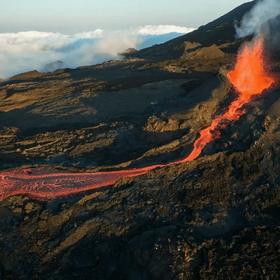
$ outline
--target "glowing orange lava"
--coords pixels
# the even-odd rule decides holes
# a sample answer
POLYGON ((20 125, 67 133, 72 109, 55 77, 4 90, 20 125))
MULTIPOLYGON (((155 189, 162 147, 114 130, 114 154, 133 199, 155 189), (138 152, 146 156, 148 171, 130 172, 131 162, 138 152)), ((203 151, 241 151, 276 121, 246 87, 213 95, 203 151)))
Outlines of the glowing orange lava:
POLYGON ((221 129, 225 127, 228 122, 237 120, 245 113, 244 106, 250 102, 254 97, 260 95, 274 84, 275 80, 266 70, 264 55, 264 39, 258 38, 251 44, 245 44, 242 48, 238 55, 236 64, 233 70, 229 72, 227 76, 237 92, 237 98, 229 106, 226 112, 216 117, 212 122, 209 127, 201 130, 199 138, 195 141, 193 150, 190 155, 183 159, 178 161, 163 165, 156 165, 140 168, 108 172, 86 173, 47 173, 42 169, 34 169, 30 170, 22 169, 18 169, 11 171, 7 171, 0 173, 0 200, 15 195, 27 195, 30 197, 38 199, 53 199, 113 185, 121 178, 136 177, 147 173, 158 168, 188 162, 198 158, 207 144, 220 137, 221 129))
POLYGON ((184 162, 192 161, 197 158, 201 153, 205 146, 220 136, 219 127, 223 122, 238 120, 245 112, 243 107, 247 104, 256 96, 263 94, 265 90, 267 90, 272 87, 275 82, 274 77, 267 72, 264 54, 264 39, 260 36, 252 43, 246 43, 241 49, 237 57, 237 61, 234 69, 227 74, 227 77, 235 89, 238 95, 237 99, 230 104, 227 111, 223 114, 216 117, 212 122, 210 126, 202 130, 199 137, 194 144, 194 148, 191 154, 182 161, 184 162))

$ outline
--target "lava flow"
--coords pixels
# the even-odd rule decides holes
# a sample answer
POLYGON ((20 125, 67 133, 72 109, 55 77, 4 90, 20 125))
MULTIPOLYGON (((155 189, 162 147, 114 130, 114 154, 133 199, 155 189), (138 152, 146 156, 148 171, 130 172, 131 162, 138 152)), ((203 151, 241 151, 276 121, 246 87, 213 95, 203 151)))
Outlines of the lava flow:
POLYGON ((237 92, 237 99, 231 103, 225 113, 216 117, 209 126, 201 131, 199 137, 194 144, 194 148, 191 154, 181 162, 187 162, 196 159, 201 153, 205 146, 220 136, 219 127, 221 125, 226 126, 225 122, 238 120, 245 112, 244 105, 248 104, 254 97, 262 95, 267 90, 272 87, 275 82, 274 77, 267 72, 264 55, 264 39, 261 36, 252 43, 245 44, 241 49, 238 55, 236 64, 233 70, 228 73, 227 77, 237 92))
POLYGON ((272 87, 275 82, 274 78, 266 70, 264 55, 264 39, 258 38, 251 44, 245 44, 242 48, 238 55, 236 64, 233 70, 229 72, 227 76, 237 93, 237 98, 232 102, 224 113, 216 117, 209 126, 201 131, 199 138, 195 141, 193 151, 185 158, 181 160, 167 164, 147 166, 149 167, 116 171, 89 173, 53 173, 49 174, 40 169, 33 169, 29 170, 23 169, 18 169, 11 171, 7 171, 0 173, 0 200, 17 195, 25 195, 37 199, 53 199, 113 185, 121 178, 138 177, 158 168, 189 162, 199 157, 206 145, 219 137, 221 133, 221 129, 225 127, 228 122, 238 120, 245 112, 244 105, 248 104, 255 96, 260 96, 267 90, 272 87))

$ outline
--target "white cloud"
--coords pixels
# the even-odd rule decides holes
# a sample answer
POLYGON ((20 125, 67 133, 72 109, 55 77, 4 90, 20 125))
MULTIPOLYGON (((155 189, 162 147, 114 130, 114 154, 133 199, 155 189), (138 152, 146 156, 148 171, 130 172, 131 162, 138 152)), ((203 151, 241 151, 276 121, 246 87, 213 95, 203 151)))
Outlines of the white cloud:
POLYGON ((132 30, 116 31, 107 32, 100 29, 93 31, 78 33, 71 35, 67 35, 59 33, 30 31, 26 32, 10 33, 0 33, 0 78, 5 78, 23 72, 33 70, 45 71, 54 70, 56 66, 74 68, 79 66, 88 65, 104 62, 105 60, 118 58, 118 54, 129 48, 148 47, 151 41, 145 43, 145 37, 153 37, 153 41, 160 42, 160 35, 171 33, 181 34, 191 32, 193 28, 168 25, 163 25, 155 26, 149 25, 132 30))
POLYGON ((138 30, 138 34, 143 35, 161 35, 170 33, 174 33, 183 34, 191 32, 195 30, 195 28, 186 27, 173 25, 147 25, 142 27, 138 30))

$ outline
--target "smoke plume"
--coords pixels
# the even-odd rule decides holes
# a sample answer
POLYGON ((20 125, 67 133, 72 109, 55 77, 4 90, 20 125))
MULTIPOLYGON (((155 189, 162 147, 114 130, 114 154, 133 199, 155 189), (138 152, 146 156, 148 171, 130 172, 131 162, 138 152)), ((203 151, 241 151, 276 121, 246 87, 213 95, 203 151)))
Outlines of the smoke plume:
POLYGON ((256 2, 256 4, 250 12, 245 15, 240 24, 240 26, 236 27, 237 35, 240 38, 245 37, 251 35, 256 35, 262 32, 268 35, 270 27, 269 22, 273 21, 276 17, 280 15, 280 0, 261 0, 256 2))

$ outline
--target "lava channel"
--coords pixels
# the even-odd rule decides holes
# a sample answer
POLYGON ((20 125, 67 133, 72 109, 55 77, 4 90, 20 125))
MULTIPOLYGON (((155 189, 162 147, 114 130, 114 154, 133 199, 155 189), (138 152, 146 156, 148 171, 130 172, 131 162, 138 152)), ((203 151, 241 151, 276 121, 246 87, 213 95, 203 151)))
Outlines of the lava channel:
POLYGON ((35 199, 44 200, 54 199, 114 185, 120 179, 140 176, 158 168, 189 162, 194 160, 199 157, 206 145, 220 137, 222 128, 225 128, 227 123, 238 120, 245 112, 244 105, 248 104, 254 98, 261 95, 275 84, 275 79, 267 70, 264 57, 264 42, 263 38, 259 37, 254 42, 245 44, 238 53, 237 61, 233 69, 227 75, 227 77, 235 89, 238 97, 231 103, 226 111, 222 114, 213 119, 211 124, 200 132, 199 138, 195 141, 193 150, 188 156, 180 160, 166 164, 154 165, 141 168, 114 171, 90 173, 47 173, 42 169, 18 169, 6 171, 0 173, 0 200, 17 195, 25 195, 35 199))

